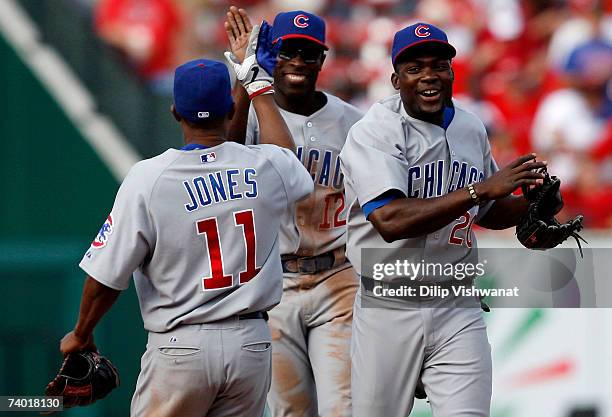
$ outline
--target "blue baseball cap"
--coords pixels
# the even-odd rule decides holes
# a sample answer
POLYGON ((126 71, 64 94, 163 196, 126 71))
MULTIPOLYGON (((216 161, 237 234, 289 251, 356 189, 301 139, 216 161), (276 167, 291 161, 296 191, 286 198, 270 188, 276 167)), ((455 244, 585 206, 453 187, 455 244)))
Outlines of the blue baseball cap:
POLYGON ((564 67, 565 72, 571 75, 586 77, 604 78, 609 79, 612 66, 612 44, 602 40, 595 39, 587 42, 580 45, 571 52, 564 67))
POLYGON ((280 39, 284 39, 300 38, 312 41, 320 45, 325 49, 329 49, 325 42, 325 34, 326 28, 324 20, 317 15, 303 11, 299 10, 287 12, 278 13, 273 22, 272 36, 274 43, 280 39))
POLYGON ((229 112, 233 104, 230 75, 226 66, 221 62, 205 59, 198 59, 186 63, 176 68, 174 79, 174 105, 179 115, 188 121, 197 122, 223 117, 229 112))
POLYGON ((394 37, 392 48, 392 62, 394 65, 398 56, 414 46, 428 44, 439 45, 441 51, 448 56, 449 59, 455 57, 456 53, 456 49, 449 43, 446 33, 442 30, 431 24, 419 22, 405 28, 397 32, 394 37))

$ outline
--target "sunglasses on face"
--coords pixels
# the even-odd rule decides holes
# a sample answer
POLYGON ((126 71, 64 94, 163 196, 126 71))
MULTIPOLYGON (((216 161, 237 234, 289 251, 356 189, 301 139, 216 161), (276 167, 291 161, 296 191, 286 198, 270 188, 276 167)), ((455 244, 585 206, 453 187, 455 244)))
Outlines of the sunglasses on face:
POLYGON ((299 55, 301 57, 305 64, 313 64, 318 63, 320 59, 323 54, 323 51, 319 49, 299 49, 291 48, 293 49, 280 50, 278 56, 280 59, 288 61, 294 59, 299 55))

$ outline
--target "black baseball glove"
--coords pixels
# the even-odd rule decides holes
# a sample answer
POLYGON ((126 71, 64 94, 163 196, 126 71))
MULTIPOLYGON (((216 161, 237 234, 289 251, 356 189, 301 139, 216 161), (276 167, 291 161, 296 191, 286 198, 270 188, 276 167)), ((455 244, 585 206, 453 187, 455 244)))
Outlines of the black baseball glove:
POLYGON ((115 388, 119 386, 120 382, 118 371, 110 361, 96 352, 84 351, 68 354, 65 358, 58 374, 47 386, 45 390, 45 396, 63 396, 63 407, 68 408, 78 406, 85 406, 105 397, 115 388))
POLYGON ((554 216, 558 213, 563 206, 563 202, 560 191, 560 180, 555 176, 550 176, 544 167, 541 171, 545 176, 542 184, 531 189, 523 186, 522 190, 525 197, 530 203, 526 214, 516 227, 516 235, 521 244, 530 249, 543 250, 556 247, 570 237, 575 238, 582 256, 581 240, 587 243, 578 233, 583 227, 583 216, 579 215, 564 224, 559 223, 554 216))

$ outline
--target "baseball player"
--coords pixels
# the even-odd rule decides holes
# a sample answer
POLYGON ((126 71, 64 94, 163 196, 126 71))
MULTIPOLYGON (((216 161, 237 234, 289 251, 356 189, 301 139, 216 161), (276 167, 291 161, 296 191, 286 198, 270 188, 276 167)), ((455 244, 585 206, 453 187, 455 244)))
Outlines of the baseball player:
MULTIPOLYGON (((319 16, 303 11, 278 13, 273 23, 271 41, 281 42, 274 72, 275 99, 296 143, 296 154, 314 180, 315 190, 309 197, 282 214, 280 244, 284 276, 282 303, 269 313, 273 347, 273 367, 272 384, 268 400, 272 416, 349 416, 351 412, 350 397, 350 342, 352 310, 357 284, 353 271, 345 257, 346 206, 344 196, 343 176, 340 170, 339 153, 345 141, 348 129, 363 116, 357 109, 332 95, 316 90, 317 77, 325 59, 325 23, 319 16)), ((245 93, 239 89, 235 94, 237 102, 237 116, 233 122, 234 137, 246 137, 246 143, 260 143, 267 139, 261 134, 265 124, 248 105, 245 93)), ((250 27, 249 19, 245 11, 233 7, 228 12, 226 26, 232 51, 239 56, 242 39, 246 38, 250 27)))
MULTIPOLYGON (((282 276, 278 239, 281 216, 288 206, 313 192, 312 178, 290 151, 272 145, 246 146, 226 141, 226 130, 234 111, 229 73, 226 66, 219 62, 203 59, 187 62, 175 71, 173 115, 180 122, 186 146, 179 150, 170 149, 158 156, 137 163, 130 171, 119 189, 112 211, 79 265, 87 274, 78 323, 62 340, 60 348, 63 354, 93 347, 93 328, 128 284, 133 273, 145 328, 150 333, 131 407, 131 416, 262 416, 270 383, 271 341, 266 312, 279 302, 282 294, 282 276)), ((270 94, 270 84, 248 78, 244 86, 250 91, 258 116, 266 122, 280 141, 292 142, 270 94)))
MULTIPOLYGON (((441 259, 455 263, 462 262, 476 252, 476 239, 471 227, 475 223, 487 228, 500 229, 516 225, 528 206, 526 199, 510 195, 519 185, 535 185, 544 175, 531 171, 545 166, 545 162, 533 162, 535 155, 524 155, 499 171, 492 155, 483 123, 452 99, 453 73, 450 60, 457 54, 443 31, 431 24, 417 23, 396 33, 392 49, 393 73, 390 80, 399 94, 379 101, 351 129, 341 155, 348 204, 347 254, 357 273, 362 274, 361 248, 386 248, 385 257, 401 259, 400 249, 415 255, 413 260, 441 259)), ((394 308, 388 303, 382 308, 363 307, 366 301, 376 299, 369 287, 371 277, 361 276, 363 282, 355 302, 351 350, 353 417, 406 417, 412 409, 416 384, 421 380, 435 417, 489 416, 492 377, 490 349, 479 301, 474 298, 459 300, 452 297, 424 297, 413 304, 394 308), (460 305, 474 308, 453 308, 460 305)))

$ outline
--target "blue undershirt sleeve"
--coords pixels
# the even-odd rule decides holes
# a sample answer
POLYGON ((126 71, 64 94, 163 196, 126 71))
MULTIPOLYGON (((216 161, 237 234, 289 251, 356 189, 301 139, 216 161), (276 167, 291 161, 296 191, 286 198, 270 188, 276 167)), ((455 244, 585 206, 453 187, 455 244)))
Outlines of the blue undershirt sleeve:
POLYGON ((362 210, 366 219, 367 219, 372 212, 377 209, 397 199, 405 197, 405 195, 400 191, 396 189, 392 189, 394 190, 389 190, 363 205, 362 210))

